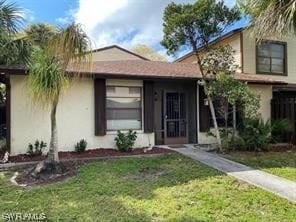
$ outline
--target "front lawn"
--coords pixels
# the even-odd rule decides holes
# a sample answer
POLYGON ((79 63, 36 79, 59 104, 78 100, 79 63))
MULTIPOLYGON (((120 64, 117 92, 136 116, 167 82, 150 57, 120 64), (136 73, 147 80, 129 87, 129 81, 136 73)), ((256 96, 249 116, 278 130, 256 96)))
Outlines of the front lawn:
POLYGON ((291 151, 289 152, 262 152, 258 153, 254 152, 234 152, 226 155, 226 157, 233 160, 265 171, 272 174, 292 180, 296 181, 296 151, 291 151))
POLYGON ((296 217, 296 205, 265 191, 247 184, 238 182, 234 179, 208 167, 176 154, 166 155, 168 156, 139 158, 117 159, 94 162, 81 167, 77 175, 63 182, 29 189, 14 186, 9 183, 8 178, 12 173, 0 173, 0 215, 6 212, 45 213, 50 221, 60 220, 65 221, 294 221, 296 217))

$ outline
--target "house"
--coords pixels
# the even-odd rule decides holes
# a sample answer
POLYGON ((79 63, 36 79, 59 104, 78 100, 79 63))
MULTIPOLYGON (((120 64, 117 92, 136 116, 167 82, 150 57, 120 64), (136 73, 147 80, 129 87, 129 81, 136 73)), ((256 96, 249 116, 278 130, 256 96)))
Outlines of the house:
MULTIPOLYGON (((62 97, 58 106, 57 116, 59 147, 61 151, 74 150, 74 144, 84 137, 88 143, 88 148, 115 148, 114 140, 117 130, 123 130, 132 129, 136 131, 138 136, 135 147, 141 147, 164 144, 209 143, 215 141, 205 133, 210 129, 211 123, 203 89, 198 85, 201 75, 197 66, 190 61, 190 55, 181 58, 178 62, 174 63, 151 61, 143 57, 117 46, 111 46, 94 51, 94 60, 92 70, 82 70, 82 78, 72 84, 62 97)), ((28 71, 23 67, 2 67, 0 71, 1 75, 1 81, 5 83, 7 87, 6 115, 7 123, 7 141, 12 155, 26 152, 28 143, 34 142, 37 138, 49 143, 50 127, 49 111, 41 108, 33 105, 24 81, 28 71)), ((253 65, 251 57, 246 55, 238 54, 237 59, 244 62, 243 71, 235 75, 236 78, 249 84, 250 88, 253 92, 261 95, 261 104, 260 111, 265 118, 270 118, 270 101, 272 97, 273 85, 283 84, 281 80, 277 80, 268 75, 256 75, 251 72, 247 75, 244 70, 249 70, 249 65, 253 65)), ((74 68, 69 67, 67 72, 72 73, 74 68)), ((236 42, 241 50, 241 42, 236 42)), ((240 31, 237 38, 241 38, 240 31)), ((229 37, 235 39, 237 36, 229 37)))
MULTIPOLYGON (((288 119, 291 124, 292 132, 293 130, 292 137, 295 137, 296 127, 296 117, 295 113, 296 95, 296 67, 295 63, 296 59, 296 41, 295 37, 291 36, 280 39, 273 38, 273 37, 264 39, 259 42, 257 40, 252 34, 251 30, 247 28, 239 28, 225 34, 211 43, 212 47, 217 47, 221 45, 230 45, 235 50, 234 57, 236 64, 240 67, 236 72, 256 76, 268 76, 274 80, 286 82, 288 84, 282 85, 278 85, 274 84, 271 91, 261 86, 252 85, 253 90, 261 95, 261 112, 264 119, 288 119), (271 107, 268 106, 271 101, 271 107)), ((183 63, 195 63, 195 57, 192 51, 174 61, 176 62, 183 63)), ((286 139, 290 142, 291 140, 291 135, 288 135, 286 139)), ((200 48, 200 52, 202 52, 204 48, 200 48)))

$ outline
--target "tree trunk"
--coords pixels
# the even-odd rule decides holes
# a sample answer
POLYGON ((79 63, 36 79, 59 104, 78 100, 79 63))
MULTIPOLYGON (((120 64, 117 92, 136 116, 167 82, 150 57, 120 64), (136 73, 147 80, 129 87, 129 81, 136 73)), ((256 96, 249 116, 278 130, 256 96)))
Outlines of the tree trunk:
POLYGON ((210 109, 211 115, 212 117, 215 130, 218 147, 220 150, 221 148, 221 138, 220 133, 217 122, 216 115, 212 99, 208 92, 206 79, 199 55, 196 47, 193 47, 197 59, 197 63, 199 67, 199 69, 202 75, 202 79, 204 80, 204 90, 205 94, 206 94, 210 109))
MULTIPOLYGON (((229 111, 228 107, 229 109, 228 105, 228 101, 227 100, 224 104, 224 113, 225 129, 225 141, 226 139, 225 143, 226 142, 225 146, 226 144, 226 149, 229 149, 229 138, 228 123, 228 109, 229 111)), ((221 148, 223 148, 222 145, 221 148)), ((221 151, 223 151, 222 149, 221 151)))
POLYGON ((51 118, 51 136, 49 150, 47 159, 38 163, 34 169, 32 170, 31 175, 35 178, 39 178, 42 173, 61 173, 63 169, 62 168, 59 162, 58 149, 58 139, 57 130, 56 117, 56 113, 58 102, 58 95, 54 100, 52 104, 51 111, 50 120, 51 118))
POLYGON ((204 88, 205 94, 206 94, 210 109, 211 114, 213 121, 215 131, 216 135, 216 137, 219 149, 221 148, 221 138, 220 133, 217 122, 216 115, 212 99, 210 95, 208 93, 207 86, 205 82, 204 88))
POLYGON ((52 163, 59 163, 58 148, 58 138, 57 131, 56 114, 58 102, 58 97, 53 101, 51 109, 50 121, 51 119, 51 136, 49 150, 48 157, 48 161, 52 163))
POLYGON ((233 123, 232 134, 232 138, 234 138, 236 133, 237 122, 236 111, 236 105, 237 104, 233 105, 232 106, 233 110, 232 108, 233 114, 233 123))

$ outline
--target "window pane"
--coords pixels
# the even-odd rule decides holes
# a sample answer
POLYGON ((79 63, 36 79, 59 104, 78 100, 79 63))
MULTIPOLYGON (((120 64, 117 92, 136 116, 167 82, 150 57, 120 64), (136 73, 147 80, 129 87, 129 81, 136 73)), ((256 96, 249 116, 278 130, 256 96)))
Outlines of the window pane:
POLYGON ((280 58, 284 58, 284 45, 280 44, 271 44, 272 57, 280 58))
POLYGON ((282 59, 277 59, 273 58, 272 61, 272 69, 271 71, 275 73, 284 73, 284 60, 282 59))
POLYGON ((111 86, 107 86, 107 94, 110 93, 115 93, 115 87, 111 86))
POLYGON ((107 126, 107 130, 120 130, 137 129, 141 129, 142 109, 141 110, 142 105, 141 98, 141 87, 129 87, 111 86, 107 86, 106 111, 107 126))
POLYGON ((270 60, 269 58, 265 58, 259 57, 258 60, 258 71, 261 72, 270 72, 270 60))
POLYGON ((107 120, 107 130, 112 130, 133 129, 140 129, 141 127, 141 121, 135 120, 107 120))
POLYGON ((265 57, 269 57, 270 55, 269 45, 266 43, 260 43, 262 44, 258 45, 258 55, 261 56, 265 57))
POLYGON ((140 97, 141 95, 141 88, 139 87, 121 87, 107 86, 107 97, 140 97), (111 89, 112 87, 112 91, 111 89))
POLYGON ((123 119, 121 120, 128 119, 132 119, 141 120, 141 109, 107 109, 107 119, 123 119))
POLYGON ((136 94, 140 95, 141 91, 142 90, 138 87, 130 87, 129 90, 129 94, 136 94))
POLYGON ((107 108, 140 108, 141 106, 141 99, 139 98, 107 98, 107 105, 106 103, 107 108))

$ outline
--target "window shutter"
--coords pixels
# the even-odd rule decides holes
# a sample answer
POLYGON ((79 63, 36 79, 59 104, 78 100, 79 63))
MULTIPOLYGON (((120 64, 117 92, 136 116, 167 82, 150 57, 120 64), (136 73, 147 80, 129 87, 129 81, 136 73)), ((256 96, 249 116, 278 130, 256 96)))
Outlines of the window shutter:
POLYGON ((106 135, 106 80, 104 79, 95 79, 94 82, 94 93, 95 117, 95 135, 100 136, 106 135))
POLYGON ((144 132, 146 133, 150 133, 154 132, 154 83, 150 81, 144 81, 144 132))
POLYGON ((210 128, 210 113, 209 106, 206 106, 204 103, 205 98, 206 100, 206 94, 205 96, 204 88, 201 86, 199 86, 199 113, 200 111, 199 120, 199 127, 200 132, 207 132, 210 128))

